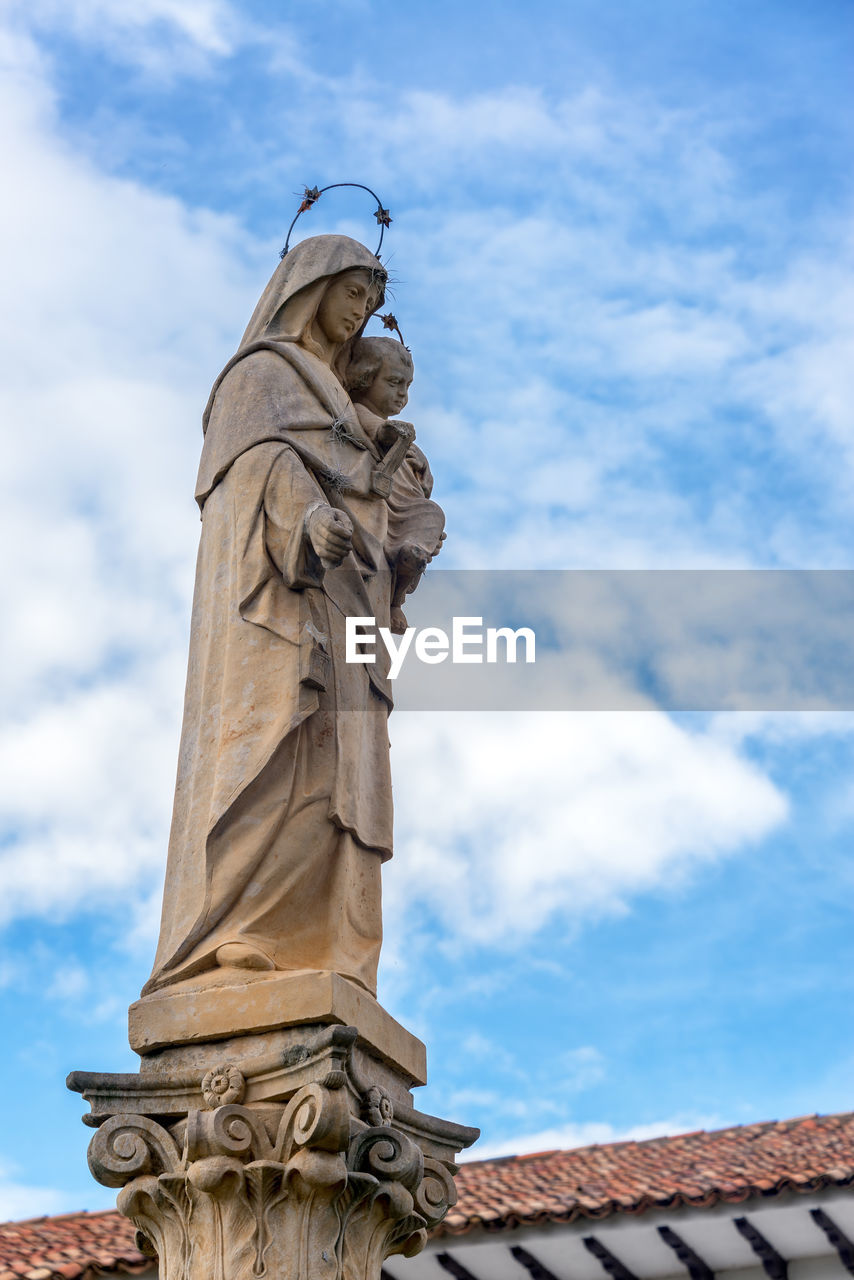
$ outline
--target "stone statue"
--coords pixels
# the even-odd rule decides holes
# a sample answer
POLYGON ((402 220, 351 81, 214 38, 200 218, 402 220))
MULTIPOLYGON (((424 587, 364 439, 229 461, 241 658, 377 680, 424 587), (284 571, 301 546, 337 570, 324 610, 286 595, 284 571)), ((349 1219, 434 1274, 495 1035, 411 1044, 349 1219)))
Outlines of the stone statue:
MULTIPOLYGON (((379 1280, 385 1257, 417 1252, 454 1200, 455 1156, 478 1132, 416 1111, 410 1087, 427 1082, 425 1048, 374 999, 381 934, 380 864, 392 853, 392 813, 387 718, 393 700, 386 667, 345 661, 345 623, 350 615, 406 626, 399 607, 441 545, 445 517, 430 497, 432 478, 411 426, 390 417, 404 407, 413 365, 403 343, 362 337, 364 325, 383 300, 386 274, 375 254, 346 236, 309 238, 287 253, 265 289, 236 354, 216 380, 204 417, 205 435, 196 494, 202 514, 182 736, 159 943, 152 975, 129 1014, 131 1045, 142 1058, 138 1075, 72 1071, 68 1083, 91 1104, 89 1166, 100 1183, 120 1189, 118 1208, 137 1226, 139 1247, 158 1258, 163 1280, 379 1280)), ((321 193, 306 189, 307 208, 321 193)))
POLYGON ((385 272, 369 250, 344 236, 322 236, 303 241, 284 258, 264 292, 238 349, 214 385, 204 417, 205 435, 196 495, 203 512, 183 728, 160 939, 153 974, 143 994, 180 982, 221 979, 223 970, 333 971, 375 994, 381 934, 380 865, 392 853, 392 810, 386 718, 393 699, 381 665, 344 662, 344 622, 347 615, 370 616, 388 627, 392 606, 412 584, 413 556, 420 571, 440 544, 444 515, 423 493, 426 460, 410 441, 385 496, 371 480, 395 438, 394 425, 383 421, 406 402, 406 387, 399 381, 383 415, 357 413, 343 385, 351 362, 362 381, 372 342, 387 345, 380 355, 394 371, 412 361, 403 345, 390 339, 363 340, 353 361, 351 349, 384 296, 385 272), (418 547, 398 529, 419 522, 418 501, 427 508, 427 546, 418 547))

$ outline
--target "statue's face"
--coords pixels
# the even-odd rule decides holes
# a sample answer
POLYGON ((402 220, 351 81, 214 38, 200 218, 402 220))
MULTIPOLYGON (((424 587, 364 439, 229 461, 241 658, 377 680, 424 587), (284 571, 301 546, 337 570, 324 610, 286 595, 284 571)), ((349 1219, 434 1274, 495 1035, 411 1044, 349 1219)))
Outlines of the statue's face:
POLYGON ((413 376, 413 372, 407 361, 386 356, 379 371, 364 398, 368 404, 380 417, 390 418, 400 413, 407 403, 409 390, 413 376))
POLYGON ((371 286, 369 272, 361 270, 353 270, 336 277, 327 287, 317 312, 316 321, 325 338, 333 344, 341 344, 354 335, 364 321, 368 305, 371 286))

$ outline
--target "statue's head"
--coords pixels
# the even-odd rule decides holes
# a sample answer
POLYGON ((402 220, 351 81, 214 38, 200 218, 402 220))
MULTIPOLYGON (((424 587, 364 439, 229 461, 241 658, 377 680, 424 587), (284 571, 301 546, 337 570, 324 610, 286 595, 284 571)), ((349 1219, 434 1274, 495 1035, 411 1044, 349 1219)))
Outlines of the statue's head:
POLYGON ((360 267, 333 276, 327 283, 314 316, 315 324, 325 339, 332 343, 342 344, 352 338, 363 326, 368 317, 376 307, 376 290, 370 272, 360 267))
POLYGON ((351 358, 345 373, 345 384, 350 392, 353 400, 365 405, 383 419, 393 417, 405 407, 414 372, 412 354, 400 341, 386 337, 359 338, 353 345, 351 358))
POLYGON ((276 269, 255 310, 240 345, 244 347, 261 339, 301 343, 311 348, 311 327, 318 324, 330 342, 341 345, 360 333, 368 318, 383 303, 387 273, 373 253, 360 243, 348 237, 336 235, 323 235, 306 239, 290 250, 276 269))

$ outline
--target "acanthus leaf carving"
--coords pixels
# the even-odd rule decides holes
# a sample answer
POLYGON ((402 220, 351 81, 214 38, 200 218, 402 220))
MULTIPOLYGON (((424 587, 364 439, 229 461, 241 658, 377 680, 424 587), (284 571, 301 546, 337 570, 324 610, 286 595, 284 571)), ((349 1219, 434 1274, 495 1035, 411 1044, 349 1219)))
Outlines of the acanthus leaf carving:
POLYGON ((282 1165, 274 1161, 255 1161, 246 1166, 245 1175, 248 1201, 255 1218, 255 1236, 254 1240, 255 1256, 253 1271, 256 1276, 265 1276, 267 1254, 274 1242, 274 1233, 270 1220, 278 1205, 288 1197, 289 1192, 282 1165))
MULTIPOLYGON (((240 1159, 221 1155, 204 1157, 190 1164, 187 1171, 187 1186, 191 1207, 188 1259, 185 1280, 251 1280, 257 1255, 256 1243, 257 1223, 246 1193, 245 1166, 240 1159)), ((169 1270, 161 1266, 161 1280, 172 1280, 169 1270)))
POLYGON ((423 1155, 419 1147, 401 1132, 388 1126, 373 1126, 356 1134, 350 1145, 347 1162, 350 1173, 347 1198, 342 1198, 341 1263, 341 1280, 364 1280, 378 1276, 384 1259, 392 1253, 418 1251, 426 1240, 425 1220, 416 1210, 415 1197, 423 1175, 423 1155))
POLYGON ((266 1280, 285 1275, 291 1280, 379 1280, 383 1260, 391 1254, 411 1255, 423 1247, 428 1228, 438 1222, 454 1199, 453 1165, 428 1158, 408 1135, 388 1124, 365 1127, 353 1108, 388 1114, 381 1088, 357 1101, 345 1087, 328 1088, 325 1081, 300 1088, 285 1107, 274 1130, 275 1113, 233 1103, 210 1110, 192 1110, 175 1126, 184 1143, 181 1151, 171 1133, 146 1117, 122 1116, 109 1119, 93 1139, 90 1161, 109 1185, 124 1185, 118 1205, 158 1255, 160 1280, 266 1280))
POLYGON ((137 1229, 137 1235, 142 1237, 141 1252, 163 1259, 168 1257, 176 1269, 177 1276, 185 1274, 189 1240, 190 1200, 184 1178, 162 1173, 159 1178, 149 1175, 135 1179, 118 1194, 117 1205, 120 1213, 129 1219, 137 1229))

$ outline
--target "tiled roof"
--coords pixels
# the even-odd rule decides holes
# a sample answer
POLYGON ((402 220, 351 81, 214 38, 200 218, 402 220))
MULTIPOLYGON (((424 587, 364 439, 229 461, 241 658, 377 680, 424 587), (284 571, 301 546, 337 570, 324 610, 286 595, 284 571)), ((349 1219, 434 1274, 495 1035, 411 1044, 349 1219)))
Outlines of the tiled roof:
POLYGON ((638 1214, 653 1208, 706 1207, 722 1202, 738 1203, 754 1195, 770 1195, 789 1190, 805 1192, 854 1183, 854 1114, 816 1116, 636 1141, 630 1141, 463 1164, 456 1180, 460 1197, 437 1234, 460 1234, 478 1227, 493 1231, 519 1224, 603 1218, 616 1213, 638 1214))
POLYGON ((34 1219, 0 1225, 0 1280, 75 1280, 103 1275, 138 1274, 154 1265, 134 1246, 135 1230, 131 1223, 113 1211, 98 1213, 80 1213, 34 1219))
MULTIPOLYGON (((631 1142, 622 1142, 468 1163, 458 1173, 459 1201, 436 1234, 459 1234, 478 1228, 497 1230, 519 1224, 601 1218, 618 1213, 638 1214, 652 1208, 711 1205, 792 1190, 805 1192, 854 1184, 854 1113, 818 1116, 631 1142)), ((135 1247, 133 1226, 113 1212, 52 1217, 0 1225, 0 1280, 76 1280, 101 1275, 136 1274, 152 1264, 135 1247)))

